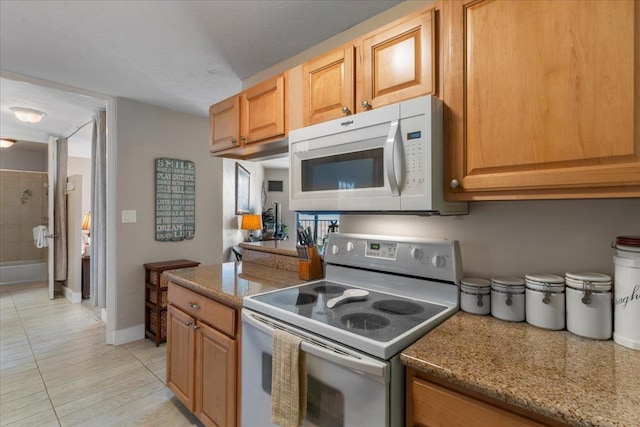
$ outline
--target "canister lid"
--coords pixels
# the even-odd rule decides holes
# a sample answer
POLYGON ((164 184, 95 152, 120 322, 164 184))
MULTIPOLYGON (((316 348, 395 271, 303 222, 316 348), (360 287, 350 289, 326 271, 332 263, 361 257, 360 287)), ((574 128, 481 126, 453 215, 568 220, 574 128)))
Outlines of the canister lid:
POLYGON ((522 278, 516 277, 492 277, 491 280, 492 284, 495 284, 507 286, 522 286, 526 283, 525 282, 522 278))
POLYGON ((464 285, 472 287, 482 288, 486 288, 490 287, 490 283, 488 280, 480 278, 475 278, 471 277, 469 278, 464 278, 461 280, 461 284, 464 285))
POLYGON ((608 291, 611 287, 611 277, 605 274, 589 272, 581 272, 579 273, 566 273, 566 281, 567 285, 573 288, 582 289, 588 283, 594 291, 608 291))
POLYGON ((565 279, 559 276, 551 274, 529 274, 525 276, 526 282, 527 287, 537 290, 548 290, 552 292, 560 292, 564 290, 565 284, 565 279))
POLYGON ((553 274, 527 274, 524 278, 528 281, 537 282, 541 284, 559 284, 564 283, 564 278, 553 274))
POLYGON ((635 252, 640 251, 640 236, 617 236, 613 246, 622 250, 632 251, 635 252))

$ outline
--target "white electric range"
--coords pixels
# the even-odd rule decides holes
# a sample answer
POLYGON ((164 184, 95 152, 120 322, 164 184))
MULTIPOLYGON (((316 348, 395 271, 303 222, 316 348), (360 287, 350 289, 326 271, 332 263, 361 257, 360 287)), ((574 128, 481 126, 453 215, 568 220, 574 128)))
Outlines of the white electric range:
POLYGON ((302 426, 388 426, 403 425, 404 409, 404 369, 399 358, 400 352, 457 311, 459 306, 459 281, 463 275, 458 241, 413 239, 384 236, 345 234, 330 234, 325 253, 326 279, 248 297, 243 300, 242 425, 248 427, 270 425, 271 337, 274 329, 281 329, 304 338, 300 349, 306 354, 308 391, 307 417, 302 426), (353 300, 340 298, 345 291, 357 294, 353 300))

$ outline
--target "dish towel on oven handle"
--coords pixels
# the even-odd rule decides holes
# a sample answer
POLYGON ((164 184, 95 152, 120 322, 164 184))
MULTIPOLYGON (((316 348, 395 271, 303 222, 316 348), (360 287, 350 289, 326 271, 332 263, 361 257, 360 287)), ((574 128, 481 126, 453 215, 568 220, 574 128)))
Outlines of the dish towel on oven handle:
POLYGON ((302 342, 302 338, 278 329, 274 329, 272 347, 271 422, 283 427, 299 427, 306 416, 307 398, 306 358, 304 352, 300 351, 300 346, 302 342))

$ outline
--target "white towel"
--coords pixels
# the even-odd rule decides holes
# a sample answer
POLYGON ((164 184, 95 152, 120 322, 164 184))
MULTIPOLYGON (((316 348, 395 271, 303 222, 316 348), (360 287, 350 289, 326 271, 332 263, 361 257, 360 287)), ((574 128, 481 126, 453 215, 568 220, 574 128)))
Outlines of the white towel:
POLYGON ((41 225, 33 228, 33 233, 34 245, 38 248, 48 247, 48 238, 47 240, 48 231, 47 226, 41 225))
POLYGON ((305 354, 300 351, 301 338, 284 331, 275 329, 273 334, 272 353, 272 376, 271 399, 272 412, 271 417, 272 423, 285 427, 298 427, 306 416, 307 397, 306 368, 305 354))

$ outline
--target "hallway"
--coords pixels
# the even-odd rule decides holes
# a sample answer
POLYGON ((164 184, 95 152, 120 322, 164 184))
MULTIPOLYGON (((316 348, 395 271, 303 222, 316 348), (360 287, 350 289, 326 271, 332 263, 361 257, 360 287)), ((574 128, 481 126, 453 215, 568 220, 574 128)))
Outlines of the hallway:
POLYGON ((63 296, 49 301, 46 284, 41 286, 0 291, 0 426, 183 426, 202 425, 178 401, 165 385, 166 361, 165 343, 158 348, 149 340, 141 340, 117 347, 105 345, 105 325, 94 316, 89 309, 80 304, 70 304, 63 296))

